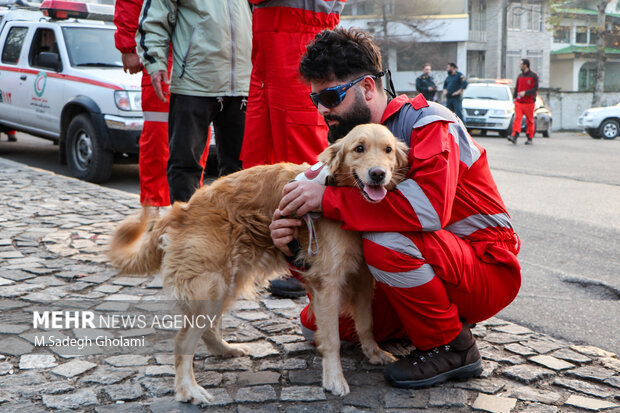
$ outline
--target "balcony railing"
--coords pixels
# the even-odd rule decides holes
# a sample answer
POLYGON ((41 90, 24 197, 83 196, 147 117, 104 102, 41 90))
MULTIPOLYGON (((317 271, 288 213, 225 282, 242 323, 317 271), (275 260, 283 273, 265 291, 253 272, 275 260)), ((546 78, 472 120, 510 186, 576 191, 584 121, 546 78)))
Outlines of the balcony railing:
POLYGON ((469 32, 468 41, 472 42, 476 42, 485 43, 487 40, 487 32, 485 31, 470 30, 469 32))

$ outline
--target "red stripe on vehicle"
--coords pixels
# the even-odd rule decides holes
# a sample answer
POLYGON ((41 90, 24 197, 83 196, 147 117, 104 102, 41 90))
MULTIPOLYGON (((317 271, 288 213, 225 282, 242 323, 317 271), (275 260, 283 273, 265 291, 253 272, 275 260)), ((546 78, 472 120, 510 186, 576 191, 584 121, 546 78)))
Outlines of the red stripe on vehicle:
MULTIPOLYGON (((58 78, 76 82, 81 83, 89 84, 106 88, 117 90, 124 90, 123 88, 117 85, 105 82, 98 81, 76 76, 44 71, 48 77, 53 78, 58 78)), ((32 74, 36 75, 42 71, 40 70, 28 69, 6 66, 0 66, 0 70, 3 70, 21 73, 32 74)))

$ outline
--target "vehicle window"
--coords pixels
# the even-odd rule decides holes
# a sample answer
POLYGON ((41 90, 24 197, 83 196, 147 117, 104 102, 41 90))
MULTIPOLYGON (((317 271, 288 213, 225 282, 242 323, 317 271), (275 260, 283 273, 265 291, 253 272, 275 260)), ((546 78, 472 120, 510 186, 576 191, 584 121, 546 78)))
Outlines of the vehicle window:
POLYGON ((478 99, 500 100, 504 101, 508 100, 512 100, 511 94, 508 88, 502 87, 498 87, 479 85, 470 85, 464 90, 463 98, 478 99))
POLYGON ((40 53, 47 52, 58 53, 58 48, 55 35, 53 30, 49 29, 38 29, 34 36, 29 54, 29 64, 35 67, 39 66, 39 59, 40 53))
POLYGON ((3 50, 2 55, 2 62, 4 63, 17 64, 28 29, 27 27, 12 27, 9 32, 6 39, 3 50))
POLYGON ((102 28, 63 27, 63 34, 67 49, 71 66, 77 67, 90 66, 118 67, 122 67, 121 53, 115 48, 114 41, 114 29, 102 28))

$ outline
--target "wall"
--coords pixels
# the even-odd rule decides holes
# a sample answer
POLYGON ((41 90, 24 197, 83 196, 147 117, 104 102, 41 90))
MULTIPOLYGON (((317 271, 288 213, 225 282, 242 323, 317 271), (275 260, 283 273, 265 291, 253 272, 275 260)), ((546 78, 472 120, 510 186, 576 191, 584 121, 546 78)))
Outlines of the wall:
POLYGON ((555 60, 551 60, 551 71, 550 80, 549 84, 551 88, 556 88, 566 90, 572 90, 576 89, 574 86, 573 72, 574 68, 574 59, 567 60, 563 60, 557 59, 555 60))
MULTIPOLYGON (((578 130, 582 129, 577 125, 577 120, 585 110, 590 108, 592 99, 592 92, 561 92, 550 90, 539 90, 540 95, 552 113, 553 119, 553 130, 578 130)), ((602 106, 612 106, 620 102, 620 92, 604 93, 602 106)))

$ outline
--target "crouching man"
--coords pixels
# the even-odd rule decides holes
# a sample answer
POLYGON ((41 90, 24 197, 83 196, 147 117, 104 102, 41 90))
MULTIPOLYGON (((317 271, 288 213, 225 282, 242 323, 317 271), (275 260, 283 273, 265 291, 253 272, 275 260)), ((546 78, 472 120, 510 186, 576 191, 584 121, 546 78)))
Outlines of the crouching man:
MULTIPOLYGON (((286 245, 293 240, 301 220, 282 217, 300 217, 309 212, 321 212, 326 218, 343 222, 344 229, 362 232, 365 260, 376 281, 373 303, 374 331, 377 341, 407 337, 416 348, 410 355, 385 367, 384 376, 391 385, 409 388, 425 387, 451 379, 464 379, 481 374, 481 358, 469 325, 490 318, 508 305, 517 295, 521 282, 520 266, 517 257, 519 241, 490 171, 485 150, 470 137, 460 120, 442 105, 426 101, 422 94, 412 99, 404 95, 390 99, 383 89, 381 76, 383 72, 379 49, 365 32, 354 29, 338 28, 321 32, 308 47, 300 65, 301 74, 311 86, 311 98, 328 125, 330 143, 341 138, 357 125, 367 123, 381 123, 388 127, 395 136, 410 146, 408 178, 379 203, 369 203, 356 188, 328 187, 309 181, 290 182, 284 189, 283 196, 270 228, 274 244, 288 256, 293 254, 286 245)), ((341 340, 356 341, 351 319, 340 319, 341 340)), ((314 321, 305 308, 300 321, 305 329, 315 329, 314 321)))

